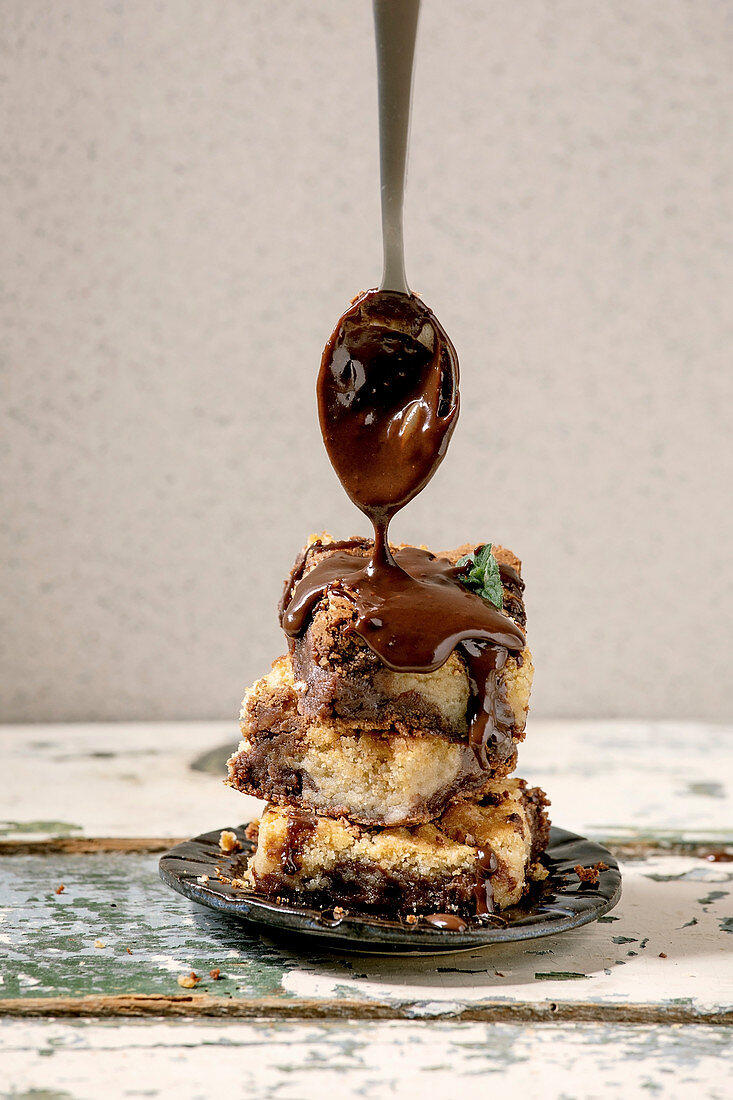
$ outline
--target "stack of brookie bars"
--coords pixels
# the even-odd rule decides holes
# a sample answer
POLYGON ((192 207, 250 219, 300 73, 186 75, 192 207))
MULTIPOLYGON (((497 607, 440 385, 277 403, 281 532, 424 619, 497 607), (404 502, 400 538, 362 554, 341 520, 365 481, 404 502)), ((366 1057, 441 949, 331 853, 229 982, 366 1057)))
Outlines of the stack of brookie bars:
MULTIPOLYGON (((496 675, 491 707, 502 717, 492 725, 496 733, 477 751, 468 738, 475 692, 460 645, 438 670, 422 674, 390 671, 354 630, 355 607, 335 587, 326 590, 299 636, 288 640, 289 652, 274 662, 272 670, 246 693, 241 712, 242 743, 228 762, 230 786, 268 802, 260 821, 248 831, 257 844, 244 877, 245 885, 259 894, 315 908, 399 915, 419 914, 441 927, 451 927, 451 915, 472 917, 517 904, 532 881, 547 876, 538 858, 548 843, 549 827, 544 793, 513 776, 518 744, 524 735, 533 670, 530 650, 511 654, 496 675)), ((508 550, 493 548, 501 569, 504 613, 525 628, 521 563, 508 550)), ((312 539, 297 560, 282 601, 285 608, 296 584, 337 547, 327 535, 312 539)), ((337 545, 363 557, 372 550, 370 540, 354 539, 337 545)), ((457 562, 470 546, 439 556, 457 562)))

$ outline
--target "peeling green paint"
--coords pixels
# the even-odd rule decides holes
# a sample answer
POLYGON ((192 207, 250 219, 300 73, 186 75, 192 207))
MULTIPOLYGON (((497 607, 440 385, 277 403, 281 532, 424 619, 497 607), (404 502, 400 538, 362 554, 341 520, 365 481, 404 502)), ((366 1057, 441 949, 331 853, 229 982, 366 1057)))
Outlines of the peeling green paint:
MULTIPOLYGON (((608 991, 615 1000, 626 991, 630 1006, 658 991, 666 1007, 666 974, 689 953, 705 953, 712 940, 724 948, 718 913, 695 909, 700 882, 650 888, 643 880, 643 867, 632 876, 628 912, 619 918, 628 935, 614 936, 601 926, 547 939, 540 949, 537 941, 439 958, 412 958, 339 956, 301 940, 265 939, 245 924, 186 901, 158 881, 156 855, 112 853, 16 856, 3 858, 0 885, 3 984, 0 999, 21 998, 140 994, 181 995, 177 977, 192 970, 202 979, 193 992, 242 1001, 265 996, 297 1001, 303 998, 342 1000, 349 1007, 370 999, 397 1004, 419 998, 454 1005, 543 998, 547 987, 528 992, 537 982, 593 980, 590 987, 564 987, 563 1001, 606 1001, 608 991), (653 963, 655 985, 640 991, 635 980, 641 959, 622 975, 619 969, 635 956, 615 960, 612 939, 636 948, 638 920, 633 891, 641 888, 643 902, 649 893, 668 895, 675 909, 668 914, 662 904, 656 911, 659 921, 645 925, 655 952, 667 951, 674 963, 653 963), (700 928, 681 931, 670 922, 691 911, 698 913, 700 928), (534 972, 537 962, 556 962, 558 971, 534 972), (218 982, 208 976, 213 967, 222 971, 218 982), (65 890, 57 895, 54 889, 63 882, 65 890), (570 969, 583 964, 585 972, 570 969), (95 939, 106 945, 95 949, 95 939)), ((707 991, 697 992, 691 1014, 718 1004, 715 981, 707 991)), ((676 966, 676 992, 689 992, 694 986, 676 966)))
POLYGON ((733 872, 724 871, 721 867, 714 867, 707 863, 700 866, 696 866, 685 871, 672 874, 664 874, 648 872, 643 876, 652 881, 663 883, 668 882, 683 882, 687 881, 709 883, 722 883, 733 882, 733 872))
POLYGON ((674 882, 683 880, 685 877, 685 872, 680 873, 670 874, 649 873, 644 875, 644 877, 652 881, 662 883, 674 882))
POLYGON ((711 904, 716 901, 728 896, 729 896, 730 891, 712 890, 706 897, 697 899, 698 903, 702 906, 706 906, 711 904))
POLYGON ((84 832, 82 826, 66 822, 47 820, 13 822, 9 821, 0 821, 0 836, 10 837, 27 834, 46 834, 61 837, 66 837, 84 832))
MULTIPOLYGON (((7 1079, 0 1084, 0 1096, 14 1100, 72 1100, 72 1094, 103 1097, 110 1094, 110 1067, 115 1068, 114 1095, 162 1097, 192 1095, 203 1075, 207 1050, 224 1082, 237 1082, 229 1091, 246 1097, 293 1097, 339 1095, 371 1100, 418 1094, 453 1097, 465 1093, 502 1091, 512 1096, 545 1095, 555 1100, 592 1096, 635 1097, 643 1082, 665 1082, 662 1095, 709 1098, 726 1096, 725 1073, 730 1055, 730 1030, 719 1026, 671 1028, 575 1023, 571 1025, 479 1024, 432 1020, 403 1022, 276 1024, 259 1020, 233 1027, 228 1023, 165 1024, 65 1024, 67 1049, 52 1064, 39 1065, 34 1051, 60 1029, 54 1022, 37 1022, 25 1031, 29 1063, 23 1068, 23 1085, 6 1095, 7 1079), (573 1083, 589 1082, 584 1092, 576 1092, 573 1083), (110 1044, 110 1029, 116 1032, 115 1044, 110 1044), (145 1040, 154 1031, 154 1046, 145 1040), (527 1070, 533 1081, 527 1089, 527 1070)), ((17 1021, 4 1033, 18 1045, 17 1021)))
POLYGON ((722 783, 711 781, 701 781, 699 782, 693 782, 688 784, 686 793, 697 796, 710 797, 723 799, 727 796, 725 788, 722 783))
POLYGON ((558 971, 556 972, 537 972, 534 976, 536 980, 570 980, 587 979, 589 976, 583 973, 566 971, 558 971))
POLYGON ((54 1088, 31 1088, 19 1092, 14 1090, 9 1093, 4 1092, 0 1094, 0 1100, 34 1100, 74 1100, 73 1094, 65 1090, 58 1090, 54 1088))
POLYGON ((684 828, 635 828, 619 829, 618 824, 594 824, 588 832, 600 842, 609 846, 622 846, 630 842, 637 844, 647 844, 664 848, 681 850, 679 854, 692 854, 702 845, 728 846, 733 843, 733 835, 730 826, 719 828, 698 828, 688 834, 684 828))
POLYGON ((181 994, 176 978, 193 970, 202 978, 195 991, 224 996, 270 996, 282 994, 282 973, 298 964, 241 923, 192 903, 165 887, 158 878, 156 857, 109 853, 63 857, 62 863, 54 856, 15 856, 6 861, 0 884, 0 904, 13 912, 13 922, 2 925, 11 942, 3 942, 3 984, 0 990, 1 998, 146 993, 181 994), (46 890, 29 895, 28 883, 44 883, 46 890), (212 980, 208 971, 218 967, 223 978, 212 980), (54 890, 63 881, 65 891, 57 895, 54 890), (95 940, 104 943, 104 949, 94 948, 95 940))

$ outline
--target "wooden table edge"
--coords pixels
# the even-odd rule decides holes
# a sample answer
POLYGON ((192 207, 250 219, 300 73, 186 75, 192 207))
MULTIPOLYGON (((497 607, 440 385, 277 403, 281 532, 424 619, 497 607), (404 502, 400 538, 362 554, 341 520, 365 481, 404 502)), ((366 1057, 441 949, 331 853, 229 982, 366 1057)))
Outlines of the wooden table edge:
POLYGON ((307 1020, 367 1020, 382 1021, 443 1019, 459 1022, 579 1022, 590 1023, 733 1025, 733 1009, 714 1011, 697 1010, 692 1005, 620 1004, 541 1002, 498 1002, 460 1007, 411 1002, 388 1004, 377 1001, 354 1002, 335 999, 301 999, 292 1001, 275 998, 240 1000, 203 994, 184 995, 106 995, 74 997, 32 997, 0 1000, 0 1018, 141 1018, 145 1017, 182 1018, 307 1020))

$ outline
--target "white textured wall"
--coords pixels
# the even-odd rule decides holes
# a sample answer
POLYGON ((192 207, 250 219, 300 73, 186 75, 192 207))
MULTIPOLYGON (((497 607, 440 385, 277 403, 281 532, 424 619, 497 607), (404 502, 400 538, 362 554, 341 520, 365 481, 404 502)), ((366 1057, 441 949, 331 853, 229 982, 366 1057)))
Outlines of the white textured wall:
MULTIPOLYGON (((378 280, 380 265, 373 46, 368 0, 4 0, 0 6, 3 122, 0 180, 1 347, 5 382, 0 440, 3 479, 2 716, 11 719, 233 716, 242 690, 281 648, 274 612, 282 578, 303 538, 314 528, 346 535, 366 528, 332 475, 317 431, 313 386, 322 345, 350 296, 378 280)), ((463 366, 463 413, 449 456, 429 490, 395 523, 395 536, 442 547, 469 540, 505 541, 523 557, 537 674, 534 712, 549 715, 732 716, 729 631, 733 607, 731 489, 733 8, 728 0, 455 0, 425 0, 419 51, 407 220, 409 273, 454 338, 463 366)))

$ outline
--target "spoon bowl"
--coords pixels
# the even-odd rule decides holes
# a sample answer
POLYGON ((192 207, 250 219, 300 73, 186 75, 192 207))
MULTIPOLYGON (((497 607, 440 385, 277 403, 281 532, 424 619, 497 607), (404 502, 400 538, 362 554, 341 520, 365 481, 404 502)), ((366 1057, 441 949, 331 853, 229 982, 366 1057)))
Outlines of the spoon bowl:
POLYGON ((459 372, 457 354, 447 334, 428 307, 416 295, 382 290, 370 290, 358 297, 340 319, 324 351, 317 385, 320 423, 329 458, 349 497, 372 519, 387 519, 411 500, 428 482, 444 457, 459 411, 459 372))

